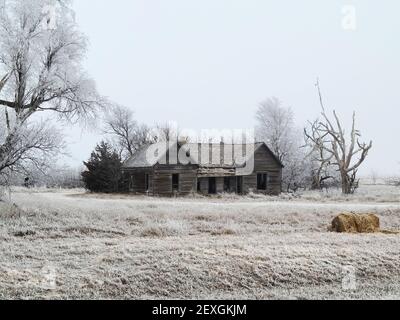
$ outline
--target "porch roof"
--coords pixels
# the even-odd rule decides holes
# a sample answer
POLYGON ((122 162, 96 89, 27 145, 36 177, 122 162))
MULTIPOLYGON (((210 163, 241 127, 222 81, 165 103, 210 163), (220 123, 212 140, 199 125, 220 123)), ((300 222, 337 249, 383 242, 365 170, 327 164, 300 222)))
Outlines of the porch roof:
POLYGON ((205 167, 200 167, 197 173, 198 178, 217 177, 232 177, 236 176, 236 169, 232 167, 205 167))

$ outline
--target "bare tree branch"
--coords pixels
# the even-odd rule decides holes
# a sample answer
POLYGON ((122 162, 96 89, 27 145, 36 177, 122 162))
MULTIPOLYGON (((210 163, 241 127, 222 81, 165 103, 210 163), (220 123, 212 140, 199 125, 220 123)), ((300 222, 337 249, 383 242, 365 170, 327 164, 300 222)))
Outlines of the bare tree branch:
POLYGON ((366 159, 373 145, 372 141, 368 144, 359 142, 360 133, 356 128, 356 115, 354 111, 352 121, 352 127, 350 137, 350 146, 347 145, 345 131, 341 123, 340 119, 335 111, 333 111, 333 121, 331 121, 326 112, 322 97, 320 86, 318 81, 317 87, 322 110, 322 121, 319 120, 312 124, 311 135, 305 129, 305 136, 308 142, 313 148, 314 151, 324 152, 328 153, 330 157, 323 156, 319 159, 321 166, 326 164, 326 159, 333 160, 334 158, 336 162, 330 164, 337 166, 341 176, 343 193, 348 194, 353 192, 358 185, 357 176, 358 169, 366 159), (360 156, 355 162, 354 157, 358 155, 360 156))
POLYGON ((128 158, 132 156, 141 148, 145 145, 155 142, 152 134, 150 128, 145 125, 139 125, 135 120, 133 111, 127 108, 120 106, 115 106, 110 109, 106 117, 105 124, 104 133, 113 137, 114 143, 120 151, 122 158, 128 158))
POLYGON ((82 67, 82 60, 86 51, 86 40, 83 34, 79 31, 68 2, 56 0, 37 0, 33 1, 13 0, 4 0, 0 13, 0 72, 5 74, 0 80, 0 173, 4 170, 13 170, 29 162, 42 166, 46 154, 54 156, 56 151, 61 151, 62 142, 56 132, 47 124, 37 122, 38 118, 33 116, 40 112, 50 112, 56 114, 60 120, 85 122, 95 118, 101 109, 109 105, 108 100, 98 94, 94 81, 87 76, 82 67), (49 5, 53 5, 57 8, 57 20, 56 27, 48 30, 45 19, 44 8, 49 5))

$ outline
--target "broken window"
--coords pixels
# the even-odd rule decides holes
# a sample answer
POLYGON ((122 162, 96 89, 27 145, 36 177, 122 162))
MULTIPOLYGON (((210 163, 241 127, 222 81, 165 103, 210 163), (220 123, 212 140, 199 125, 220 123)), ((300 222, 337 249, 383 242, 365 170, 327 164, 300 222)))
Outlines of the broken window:
POLYGON ((172 190, 175 191, 179 191, 179 174, 173 174, 172 177, 172 190))
POLYGON ((268 175, 264 173, 260 173, 262 174, 257 174, 257 189, 262 191, 266 191, 267 189, 267 185, 268 175))

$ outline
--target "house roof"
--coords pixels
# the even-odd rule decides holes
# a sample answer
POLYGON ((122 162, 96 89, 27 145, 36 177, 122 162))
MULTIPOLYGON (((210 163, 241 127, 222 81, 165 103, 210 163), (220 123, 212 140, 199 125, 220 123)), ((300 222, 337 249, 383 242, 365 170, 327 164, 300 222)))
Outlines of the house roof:
MULTIPOLYGON (((146 145, 137 151, 135 155, 129 159, 123 164, 123 168, 127 169, 132 168, 150 168, 161 162, 166 156, 165 152, 158 152, 157 148, 154 148, 154 145, 146 145)), ((212 164, 206 164, 200 163, 198 167, 205 168, 236 168, 240 166, 236 164, 244 161, 242 159, 239 160, 240 155, 234 155, 233 164, 222 164, 224 160, 221 153, 221 144, 195 143, 187 143, 179 146, 191 151, 189 155, 191 158, 194 154, 193 150, 199 150, 206 147, 211 149, 213 155, 217 154, 221 155, 220 163, 212 164)), ((254 148, 255 153, 260 147, 265 146, 279 165, 283 167, 281 162, 265 143, 261 142, 249 145, 254 148)), ((240 147, 244 148, 250 144, 235 144, 235 148, 240 147)), ((250 153, 245 160, 247 161, 255 155, 250 153)), ((196 164, 199 162, 192 159, 192 163, 196 164)), ((225 144, 225 146, 232 146, 232 144, 225 144)))
POLYGON ((153 167, 158 161, 161 157, 157 159, 148 159, 147 155, 152 145, 150 144, 144 146, 140 149, 130 158, 123 164, 123 168, 142 168, 153 167))

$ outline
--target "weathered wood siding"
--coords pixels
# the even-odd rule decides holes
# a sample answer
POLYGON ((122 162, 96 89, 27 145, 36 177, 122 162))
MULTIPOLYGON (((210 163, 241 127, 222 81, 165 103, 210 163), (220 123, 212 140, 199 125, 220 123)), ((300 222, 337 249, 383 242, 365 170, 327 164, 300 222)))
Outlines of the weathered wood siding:
POLYGON ((172 174, 179 174, 179 191, 176 195, 188 195, 197 191, 197 166, 165 165, 156 165, 154 169, 153 181, 154 189, 153 187, 154 195, 163 196, 171 196, 175 195, 172 186, 172 174))
POLYGON ((209 186, 209 182, 208 178, 198 178, 200 183, 200 193, 202 194, 206 194, 204 195, 208 194, 209 186))
MULTIPOLYGON (((209 190, 209 178, 197 178, 200 183, 200 188, 199 193, 207 195, 209 190)), ((217 193, 225 193, 224 187, 224 177, 217 177, 216 180, 216 187, 217 193)), ((230 189, 226 191, 228 193, 235 193, 236 191, 236 186, 237 182, 236 177, 229 176, 230 182, 230 189)))
POLYGON ((217 194, 219 193, 223 193, 224 191, 224 178, 218 177, 220 178, 216 178, 216 188, 217 194))
MULTIPOLYGON (((217 170, 215 168, 199 170, 199 167, 195 165, 162 165, 158 164, 151 168, 140 169, 140 168, 126 170, 125 174, 133 177, 133 180, 128 180, 131 182, 129 191, 133 193, 146 194, 146 184, 145 175, 149 174, 149 189, 147 193, 150 195, 161 196, 188 195, 192 193, 198 192, 198 180, 200 184, 200 193, 208 194, 209 190, 209 177, 215 178, 216 184, 216 193, 224 193, 224 177, 229 177, 230 181, 230 190, 227 192, 237 192, 237 176, 233 176, 235 169, 229 170, 225 169, 217 170), (174 174, 179 174, 179 192, 174 192, 172 184, 172 178, 174 174)), ((243 184, 242 189, 243 193, 255 192, 275 195, 280 194, 282 186, 282 168, 280 164, 274 157, 267 147, 264 145, 258 148, 254 155, 254 170, 252 174, 243 176, 243 184), (268 178, 267 187, 266 191, 257 190, 257 174, 267 174, 268 178)))
POLYGON ((251 175, 243 177, 243 188, 245 193, 254 192, 261 192, 273 195, 277 195, 281 193, 282 185, 282 168, 270 152, 265 146, 261 146, 255 153, 254 162, 254 173, 251 175), (257 190, 257 173, 266 173, 268 176, 268 181, 267 188, 266 192, 257 190))
POLYGON ((229 192, 232 193, 236 193, 237 191, 237 178, 235 177, 230 177, 230 188, 229 192))
POLYGON ((150 175, 149 176, 149 188, 148 192, 149 194, 153 194, 153 170, 151 169, 133 169, 135 170, 130 170, 125 172, 126 177, 127 177, 129 192, 131 193, 144 194, 147 192, 146 187, 146 174, 150 175))

